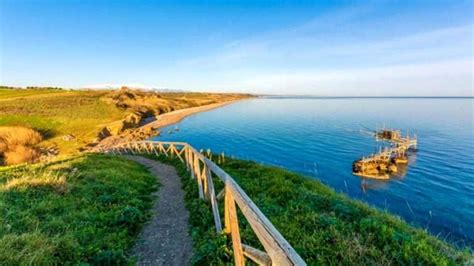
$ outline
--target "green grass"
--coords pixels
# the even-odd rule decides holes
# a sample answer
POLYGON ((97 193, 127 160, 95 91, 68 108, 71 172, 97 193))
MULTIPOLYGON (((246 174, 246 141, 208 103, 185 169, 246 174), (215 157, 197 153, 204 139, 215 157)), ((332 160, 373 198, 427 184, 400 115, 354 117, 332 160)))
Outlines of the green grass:
POLYGON ((27 90, 23 89, 10 89, 0 88, 0 100, 3 99, 18 97, 24 97, 41 95, 55 93, 62 93, 67 91, 48 89, 31 89, 27 90))
POLYGON ((47 140, 41 144, 44 146, 57 146, 62 154, 70 154, 76 152, 80 148, 89 143, 95 138, 102 127, 117 120, 124 118, 128 112, 117 108, 113 105, 101 101, 100 98, 107 92, 85 91, 64 91, 50 90, 57 93, 52 93, 40 94, 34 90, 25 90, 25 93, 32 91, 37 93, 23 98, 17 98, 1 101, 0 108, 0 126, 13 125, 31 127, 43 133, 47 140), (69 141, 65 141, 62 137, 68 134, 74 135, 76 139, 69 141))
MULTIPOLYGON (((214 226, 212 210, 208 202, 199 199, 198 189, 197 184, 195 179, 191 179, 189 173, 184 165, 178 159, 162 156, 157 157, 153 155, 142 155, 151 159, 159 160, 170 165, 174 166, 178 174, 181 178, 182 186, 184 190, 186 207, 190 214, 190 232, 193 242, 193 256, 191 260, 191 265, 233 265, 233 254, 231 246, 226 236, 222 233, 217 233, 214 226)), ((220 182, 218 185, 223 186, 220 182)))
POLYGON ((41 167, 30 166, 6 168, 0 172, 0 264, 11 265, 26 265, 89 264, 124 265, 134 261, 127 254, 143 224, 148 218, 153 201, 152 192, 157 189, 156 179, 142 166, 118 157, 90 154, 71 158, 66 161, 41 167))
POLYGON ((126 98, 124 91, 63 90, 51 89, 10 89, 0 88, 0 126, 23 126, 30 127, 42 133, 46 139, 41 145, 45 147, 56 146, 60 153, 65 155, 77 153, 80 149, 94 141, 104 127, 121 125, 120 121, 132 112, 141 111, 159 110, 159 113, 233 99, 248 97, 244 95, 195 93, 164 93, 154 94, 150 92, 128 91, 132 98, 126 98), (76 137, 72 140, 64 140, 64 136, 72 134, 76 137), (118 107, 116 104, 121 102, 126 103, 128 107, 118 107), (113 99, 113 95, 122 100, 113 99))
MULTIPOLYGON (((412 227, 398 217, 386 212, 381 211, 336 192, 319 182, 279 168, 264 166, 254 162, 228 159, 221 167, 235 179, 262 211, 309 265, 341 264, 346 265, 389 265, 393 264, 416 265, 451 265, 462 264, 474 258, 468 250, 460 251, 449 244, 430 235, 426 231, 412 227)), ((175 166, 183 180, 187 204, 189 210, 195 249, 194 262, 201 265, 227 263, 232 262, 232 253, 223 236, 215 233, 210 206, 199 199, 195 180, 190 179, 183 164, 178 161, 160 157, 159 159, 175 166)), ((241 236, 243 243, 262 249, 250 227, 240 213, 241 236)), ((222 183, 213 178, 218 191, 222 187, 222 183)), ((223 215, 222 201, 219 206, 223 215)))

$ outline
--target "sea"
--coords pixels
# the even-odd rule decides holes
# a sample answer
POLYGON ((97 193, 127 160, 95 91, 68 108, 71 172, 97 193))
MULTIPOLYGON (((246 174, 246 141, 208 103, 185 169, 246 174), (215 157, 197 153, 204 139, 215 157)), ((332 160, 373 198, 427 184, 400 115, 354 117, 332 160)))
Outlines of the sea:
POLYGON ((337 191, 399 216, 409 223, 456 245, 473 249, 474 241, 474 98, 375 98, 283 97, 269 96, 245 100, 206 112, 187 117, 181 122, 163 129, 160 135, 152 139, 163 141, 186 141, 196 148, 224 154, 229 157, 244 159, 284 168, 318 180, 337 191), (418 137, 418 150, 410 156, 408 165, 385 182, 361 178, 352 174, 352 163, 358 159, 376 152, 386 144, 377 141, 368 133, 381 127, 399 129, 405 134, 418 137))

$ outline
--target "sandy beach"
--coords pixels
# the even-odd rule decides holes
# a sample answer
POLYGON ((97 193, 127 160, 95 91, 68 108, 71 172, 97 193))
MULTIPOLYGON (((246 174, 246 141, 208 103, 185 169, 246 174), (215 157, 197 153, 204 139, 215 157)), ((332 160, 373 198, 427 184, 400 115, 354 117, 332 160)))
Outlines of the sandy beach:
POLYGON ((232 101, 217 103, 201 106, 190 108, 183 109, 174 111, 157 116, 156 115, 156 120, 146 124, 140 127, 136 129, 145 129, 149 128, 156 129, 162 128, 179 122, 183 119, 191 115, 198 113, 207 111, 227 105, 235 102, 240 100, 235 100, 237 101, 232 101))
POLYGON ((134 128, 120 134, 108 137, 102 140, 95 146, 90 150, 95 151, 100 151, 104 150, 121 143, 131 141, 143 140, 155 135, 159 135, 159 129, 179 122, 185 118, 191 115, 198 113, 207 111, 240 101, 241 99, 238 100, 228 101, 201 106, 176 110, 171 112, 156 116, 156 120, 150 122, 140 127, 134 128))

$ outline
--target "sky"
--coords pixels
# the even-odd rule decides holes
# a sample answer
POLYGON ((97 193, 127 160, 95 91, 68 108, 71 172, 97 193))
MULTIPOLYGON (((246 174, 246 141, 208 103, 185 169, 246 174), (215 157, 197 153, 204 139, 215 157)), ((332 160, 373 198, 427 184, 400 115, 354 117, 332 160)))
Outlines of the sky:
POLYGON ((425 1, 184 1, 24 0, 0 0, 0 85, 17 86, 54 86, 76 88, 126 85, 134 87, 147 87, 197 91, 329 96, 473 96, 474 56, 473 39, 474 1, 437 0, 425 1))

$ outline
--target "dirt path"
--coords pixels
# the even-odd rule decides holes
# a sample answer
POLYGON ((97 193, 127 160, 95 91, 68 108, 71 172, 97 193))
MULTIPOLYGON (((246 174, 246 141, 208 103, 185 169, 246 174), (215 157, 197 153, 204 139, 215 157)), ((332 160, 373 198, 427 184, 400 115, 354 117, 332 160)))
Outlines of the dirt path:
POLYGON ((137 265, 188 265, 192 254, 192 241, 189 234, 188 219, 189 215, 184 203, 184 193, 181 187, 180 178, 173 167, 156 161, 139 156, 125 156, 126 158, 139 163, 149 168, 150 172, 154 174, 161 185, 157 193, 158 199, 153 208, 153 218, 145 227, 141 234, 137 243, 132 250, 132 254, 138 257, 137 265))

